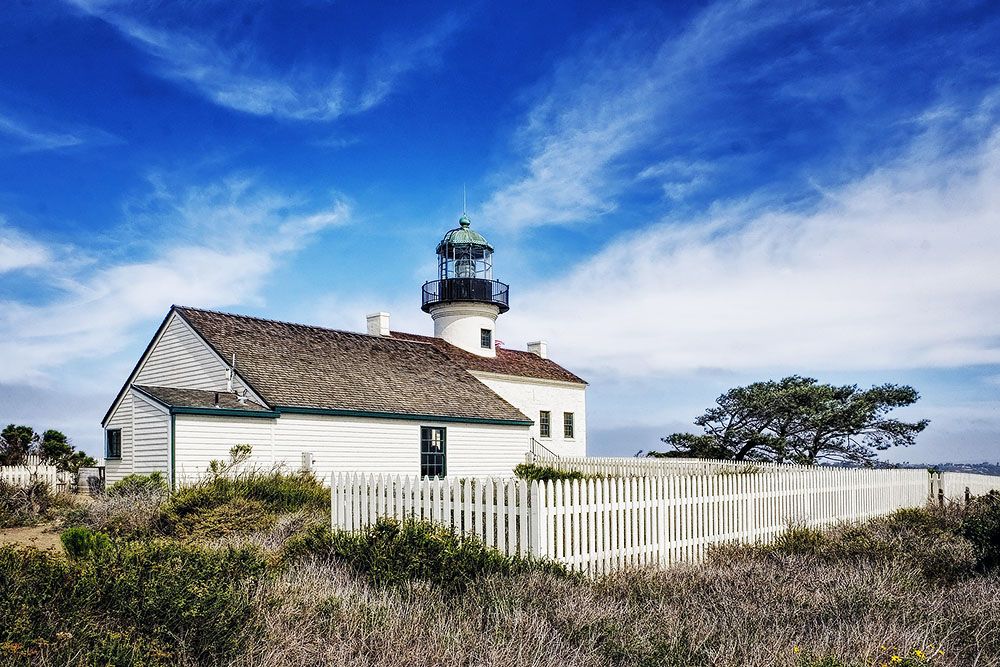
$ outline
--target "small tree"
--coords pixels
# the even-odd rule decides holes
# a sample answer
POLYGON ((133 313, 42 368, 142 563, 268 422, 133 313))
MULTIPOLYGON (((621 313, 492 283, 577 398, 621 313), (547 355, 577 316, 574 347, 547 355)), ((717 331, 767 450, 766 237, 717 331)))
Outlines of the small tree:
POLYGON ((48 429, 40 437, 32 427, 10 424, 0 434, 0 465, 23 465, 29 455, 37 455, 42 463, 55 466, 58 470, 76 473, 81 466, 96 465, 96 461, 85 453, 76 450, 67 437, 60 431, 48 429))
POLYGON ((819 383, 813 378, 791 376, 778 381, 759 382, 729 390, 717 399, 716 404, 695 420, 695 424, 703 429, 703 434, 676 433, 661 439, 672 448, 666 452, 650 452, 649 456, 678 456, 813 464, 822 461, 872 465, 877 459, 877 452, 898 446, 913 445, 917 434, 924 430, 930 421, 905 422, 888 416, 893 409, 915 403, 920 396, 911 386, 886 384, 862 391, 857 385, 837 386, 819 383))
POLYGON ((28 456, 37 449, 39 438, 34 429, 28 426, 9 424, 0 434, 0 465, 9 466, 18 466, 24 464, 28 456))

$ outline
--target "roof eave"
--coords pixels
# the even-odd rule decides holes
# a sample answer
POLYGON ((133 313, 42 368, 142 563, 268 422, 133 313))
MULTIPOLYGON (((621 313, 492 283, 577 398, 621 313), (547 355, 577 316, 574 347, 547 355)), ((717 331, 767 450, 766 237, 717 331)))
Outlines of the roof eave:
POLYGON ((532 426, 535 422, 527 418, 518 419, 494 418, 407 413, 324 408, 305 406, 293 406, 275 405, 274 410, 280 414, 305 414, 335 416, 373 418, 418 421, 427 421, 518 426, 532 426))

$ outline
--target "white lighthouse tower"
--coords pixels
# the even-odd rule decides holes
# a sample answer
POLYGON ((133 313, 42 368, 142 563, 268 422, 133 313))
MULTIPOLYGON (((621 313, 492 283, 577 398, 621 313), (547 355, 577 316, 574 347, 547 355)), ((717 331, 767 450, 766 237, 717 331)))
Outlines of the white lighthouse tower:
POLYGON ((509 310, 509 285, 493 279, 492 255, 493 248, 482 235, 472 230, 469 218, 464 213, 459 221, 459 227, 448 231, 437 246, 438 264, 438 279, 424 283, 422 293, 422 309, 431 315, 434 325, 434 335, 466 351, 485 357, 496 357, 494 329, 498 315, 509 310))

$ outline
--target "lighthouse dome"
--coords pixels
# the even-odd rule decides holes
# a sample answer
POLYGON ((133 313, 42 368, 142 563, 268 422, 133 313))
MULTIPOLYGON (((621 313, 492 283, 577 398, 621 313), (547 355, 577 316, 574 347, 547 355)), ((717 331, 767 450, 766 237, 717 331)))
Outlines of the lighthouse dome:
POLYGON ((448 231, 444 236, 438 245, 437 252, 439 255, 450 246, 475 246, 492 252, 493 248, 482 235, 471 229, 471 221, 464 213, 459 220, 459 227, 448 231))

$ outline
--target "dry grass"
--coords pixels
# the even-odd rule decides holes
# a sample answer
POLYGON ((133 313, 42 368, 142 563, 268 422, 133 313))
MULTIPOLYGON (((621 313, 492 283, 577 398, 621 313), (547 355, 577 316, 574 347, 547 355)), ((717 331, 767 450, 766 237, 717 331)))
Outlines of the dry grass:
MULTIPOLYGON (((330 523, 325 510, 303 501, 292 512, 268 497, 273 517, 262 529, 228 529, 168 543, 213 548, 248 546, 268 565, 265 575, 235 586, 229 605, 250 609, 246 626, 232 627, 235 652, 226 654, 232 667, 270 667, 326 665, 623 665, 742 667, 857 667, 888 664, 970 667, 1000 666, 1000 568, 983 575, 984 551, 969 541, 967 527, 974 514, 957 508, 910 510, 860 524, 843 524, 826 531, 792 529, 770 546, 718 548, 706 564, 624 572, 595 580, 563 576, 538 568, 498 570, 469 567, 467 584, 456 588, 426 577, 381 582, 361 567, 374 554, 331 549, 286 550, 287 543, 330 523), (893 654, 907 656, 902 663, 889 662, 893 654), (926 652, 930 660, 917 659, 914 649, 926 652)), ((99 498, 85 510, 85 523, 93 528, 132 538, 154 533, 170 501, 163 495, 147 494, 99 498)), ((184 516, 231 523, 232 493, 220 503, 201 488, 184 516)), ((380 566, 407 572, 418 553, 399 553, 376 539, 380 566)), ((199 665, 198 654, 175 642, 167 664, 199 665)), ((454 549, 420 551, 427 564, 445 563, 454 549)), ((67 664, 37 655, 30 664, 67 664)), ((240 573, 222 568, 223 580, 230 582, 240 573)), ((975 525, 991 529, 991 516, 975 525)), ((446 570, 453 579, 459 570, 446 570)))
POLYGON ((113 535, 144 536, 154 532, 162 512, 168 501, 168 494, 153 490, 135 490, 114 495, 102 494, 94 498, 68 517, 68 522, 77 525, 84 525, 92 529, 113 535))
POLYGON ((1000 664, 1000 576, 977 576, 942 585, 930 585, 917 567, 895 563, 832 564, 800 556, 623 573, 590 583, 538 573, 488 578, 466 595, 447 598, 436 588, 415 584, 401 591, 372 588, 341 565, 308 560, 284 573, 258 598, 265 630, 234 664, 247 667, 276 667, 280 665, 687 665, 758 667, 812 665, 879 665, 893 653, 943 649, 932 665, 970 667, 1000 664))

